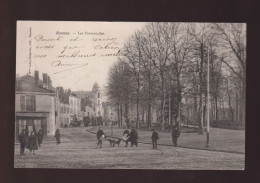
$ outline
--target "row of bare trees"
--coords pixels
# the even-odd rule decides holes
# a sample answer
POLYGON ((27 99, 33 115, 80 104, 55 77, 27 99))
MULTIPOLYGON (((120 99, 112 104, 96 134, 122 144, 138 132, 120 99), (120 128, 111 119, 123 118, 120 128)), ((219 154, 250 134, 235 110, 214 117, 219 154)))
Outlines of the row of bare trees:
POLYGON ((129 114, 131 111, 131 106, 135 106, 136 122, 137 129, 140 123, 140 111, 145 111, 147 128, 151 128, 151 123, 152 113, 158 113, 156 121, 162 124, 175 124, 180 125, 180 122, 189 121, 198 125, 202 128, 205 122, 206 106, 206 85, 207 61, 209 58, 210 76, 210 107, 211 121, 217 122, 226 118, 231 122, 244 124, 245 114, 245 102, 246 50, 246 31, 245 24, 196 23, 147 23, 142 29, 135 32, 127 41, 124 45, 124 56, 119 57, 117 63, 111 68, 108 79, 107 94, 109 98, 116 108, 118 112, 119 125, 122 124, 123 115, 129 121, 129 114), (224 115, 225 111, 228 115, 224 115))

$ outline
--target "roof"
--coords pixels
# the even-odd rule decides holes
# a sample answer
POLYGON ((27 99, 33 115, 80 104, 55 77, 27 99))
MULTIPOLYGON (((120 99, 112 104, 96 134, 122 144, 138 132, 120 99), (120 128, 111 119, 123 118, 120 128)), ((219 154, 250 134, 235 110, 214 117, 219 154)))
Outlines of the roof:
MULTIPOLYGON (((28 83, 35 84, 35 78, 33 76, 29 75, 26 75, 19 77, 19 81, 20 80, 24 81, 28 83)), ((39 86, 43 86, 43 81, 39 79, 38 78, 38 82, 39 86)))
POLYGON ((16 91, 33 92, 51 93, 55 93, 52 91, 47 89, 40 86, 37 86, 34 82, 34 77, 27 75, 25 78, 24 76, 18 79, 17 84, 16 91), (33 79, 33 83, 31 79, 31 77, 33 79))
POLYGON ((59 95, 58 95, 61 102, 61 103, 65 104, 69 104, 69 94, 63 93, 64 92, 59 92, 59 95))
POLYGON ((78 97, 82 99, 83 98, 88 97, 93 98, 94 97, 94 93, 91 91, 73 91, 73 94, 74 92, 77 96, 78 97))

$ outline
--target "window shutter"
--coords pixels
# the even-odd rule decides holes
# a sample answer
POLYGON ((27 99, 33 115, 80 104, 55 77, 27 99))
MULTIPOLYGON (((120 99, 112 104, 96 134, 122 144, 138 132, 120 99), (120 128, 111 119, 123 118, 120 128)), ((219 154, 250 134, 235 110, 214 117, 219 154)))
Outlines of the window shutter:
POLYGON ((25 96, 20 96, 20 103, 21 111, 25 111, 25 96))
POLYGON ((35 96, 30 96, 30 103, 31 111, 36 111, 35 102, 35 96))
POLYGON ((26 109, 25 110, 29 112, 30 110, 30 98, 31 97, 27 96, 25 98, 25 107, 26 109))

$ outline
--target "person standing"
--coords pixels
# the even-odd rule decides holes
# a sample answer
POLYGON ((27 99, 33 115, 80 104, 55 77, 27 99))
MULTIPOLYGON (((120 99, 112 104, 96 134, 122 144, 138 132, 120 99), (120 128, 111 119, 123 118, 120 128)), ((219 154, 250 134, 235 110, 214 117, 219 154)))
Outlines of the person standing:
POLYGON ((19 136, 20 148, 20 153, 21 157, 23 155, 25 155, 24 150, 26 145, 26 141, 25 130, 23 129, 20 134, 19 136))
POLYGON ((123 137, 126 144, 125 147, 129 146, 128 145, 129 132, 127 128, 125 128, 125 131, 123 133, 123 137))
POLYGON ((153 149, 157 149, 157 141, 159 138, 159 134, 153 129, 152 128, 152 133, 151 140, 152 138, 153 149))
POLYGON ((177 140, 179 137, 180 133, 177 127, 178 126, 174 126, 172 133, 172 138, 174 146, 177 146, 177 140))
POLYGON ((59 130, 58 128, 55 132, 56 143, 57 145, 61 143, 60 140, 60 135, 61 135, 59 130))
POLYGON ((106 136, 102 129, 101 128, 100 126, 99 129, 97 132, 97 136, 98 142, 97 147, 103 148, 102 147, 102 136, 105 137, 106 136))
POLYGON ((134 144, 137 148, 138 143, 137 138, 138 140, 138 133, 137 132, 133 127, 129 135, 129 141, 131 142, 131 146, 132 148, 134 144))
POLYGON ((35 150, 38 150, 37 142, 37 138, 34 131, 32 131, 29 137, 28 142, 28 147, 30 151, 30 155, 33 150, 33 152, 34 156, 35 154, 35 150))
POLYGON ((42 143, 42 140, 43 134, 41 129, 40 128, 37 134, 38 142, 39 147, 42 143))

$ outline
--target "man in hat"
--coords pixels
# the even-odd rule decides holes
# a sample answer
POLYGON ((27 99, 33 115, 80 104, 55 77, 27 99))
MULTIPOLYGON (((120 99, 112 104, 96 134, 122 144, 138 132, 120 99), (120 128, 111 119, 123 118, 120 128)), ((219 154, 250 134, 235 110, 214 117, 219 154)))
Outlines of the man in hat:
POLYGON ((55 132, 56 143, 57 145, 61 143, 60 138, 61 135, 59 130, 58 128, 55 132))
POLYGON ((152 128, 152 133, 151 140, 152 138, 153 149, 157 149, 157 141, 159 138, 159 136, 157 132, 153 129, 152 128))
POLYGON ((137 138, 138 140, 138 133, 137 132, 133 127, 129 135, 129 141, 131 142, 131 146, 132 148, 134 144, 137 148, 138 143, 137 138))
POLYGON ((24 150, 26 145, 26 141, 25 130, 23 129, 20 134, 19 136, 20 148, 20 153, 21 157, 23 155, 25 155, 24 150))
POLYGON ((100 126, 99 129, 97 132, 97 136, 98 142, 97 147, 103 148, 102 147, 102 136, 105 137, 106 136, 102 129, 101 128, 100 126))
POLYGON ((177 140, 180 134, 180 133, 176 125, 175 125, 172 132, 172 139, 174 146, 177 146, 177 140))
POLYGON ((43 134, 41 129, 40 128, 37 134, 38 142, 39 147, 42 143, 42 140, 43 134))

